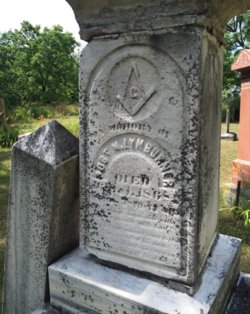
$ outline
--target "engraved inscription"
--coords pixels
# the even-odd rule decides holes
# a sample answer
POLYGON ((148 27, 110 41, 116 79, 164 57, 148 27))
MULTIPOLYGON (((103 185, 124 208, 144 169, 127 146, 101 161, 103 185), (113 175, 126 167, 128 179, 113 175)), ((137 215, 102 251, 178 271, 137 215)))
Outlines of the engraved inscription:
POLYGON ((185 80, 181 70, 170 55, 145 44, 125 44, 106 55, 95 68, 88 86, 88 92, 82 109, 88 121, 87 125, 83 123, 84 145, 82 149, 83 166, 85 179, 82 185, 86 192, 83 202, 83 242, 88 251, 102 259, 112 261, 136 269, 151 272, 159 275, 158 270, 163 270, 167 279, 169 274, 177 275, 183 270, 185 259, 184 240, 187 229, 183 204, 184 200, 183 193, 182 177, 184 170, 182 166, 184 157, 182 148, 187 135, 182 132, 185 105, 182 84, 185 80))
POLYGON ((158 132, 158 134, 162 136, 164 138, 168 138, 169 134, 169 133, 170 132, 165 129, 160 129, 158 132))
POLYGON ((142 107, 153 95, 156 91, 155 87, 152 86, 149 90, 145 92, 137 65, 135 62, 131 62, 131 70, 130 74, 125 91, 124 95, 122 98, 118 93, 116 97, 116 98, 127 111, 132 116, 136 114, 142 107))
POLYGON ((160 172, 160 186, 165 187, 174 187, 174 181, 173 174, 168 160, 166 160, 166 156, 164 151, 161 146, 151 140, 150 138, 131 133, 133 134, 126 134, 117 136, 113 138, 104 145, 99 152, 94 168, 95 173, 95 177, 99 179, 104 179, 107 169, 111 167, 112 159, 115 159, 115 155, 118 155, 123 152, 135 152, 140 153, 153 160, 156 165, 157 165, 160 172))
POLYGON ((116 136, 112 138, 102 146, 93 165, 90 183, 90 206, 94 220, 90 222, 89 247, 109 251, 139 259, 157 262, 162 265, 171 265, 171 267, 180 268, 181 262, 180 258, 181 250, 180 232, 181 226, 180 205, 180 189, 175 186, 171 164, 164 149, 157 143, 145 136, 131 133, 116 136), (97 199, 99 206, 94 206, 97 199), (100 241, 100 234, 103 236, 100 241))
POLYGON ((118 123, 113 125, 109 127, 110 131, 114 131, 112 132, 119 131, 124 131, 128 132, 135 131, 144 131, 151 132, 152 127, 150 125, 139 123, 120 123, 120 122, 118 123))

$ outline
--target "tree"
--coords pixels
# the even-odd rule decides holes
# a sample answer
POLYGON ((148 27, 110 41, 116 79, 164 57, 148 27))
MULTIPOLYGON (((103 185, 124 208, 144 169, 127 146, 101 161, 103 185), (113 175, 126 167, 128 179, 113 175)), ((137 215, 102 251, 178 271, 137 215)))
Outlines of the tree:
POLYGON ((250 46, 250 10, 245 13, 231 19, 227 25, 227 32, 225 35, 225 39, 226 43, 224 57, 224 69, 223 92, 223 100, 224 104, 231 109, 235 120, 238 118, 239 107, 240 97, 240 73, 231 71, 231 66, 234 62, 239 52, 243 49, 248 49, 250 46))
POLYGON ((12 106, 30 103, 46 104, 56 102, 68 102, 75 101, 78 96, 78 58, 75 51, 78 44, 70 33, 64 32, 62 26, 55 26, 51 29, 47 28, 41 30, 40 26, 33 26, 28 22, 24 21, 21 25, 21 29, 0 34, 0 97, 4 98, 7 104, 12 106))

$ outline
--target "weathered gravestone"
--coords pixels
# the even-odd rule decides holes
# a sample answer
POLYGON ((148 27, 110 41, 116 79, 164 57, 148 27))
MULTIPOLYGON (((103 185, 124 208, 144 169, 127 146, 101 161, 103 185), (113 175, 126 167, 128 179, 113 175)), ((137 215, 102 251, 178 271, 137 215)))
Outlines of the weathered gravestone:
POLYGON ((231 115, 230 113, 230 109, 227 109, 226 114, 226 132, 221 134, 221 139, 231 140, 236 141, 237 139, 237 134, 233 132, 230 132, 230 119, 231 115))
POLYGON ((8 228, 6 246, 6 255, 4 289, 4 301, 3 314, 28 314, 44 304, 44 302, 49 300, 49 291, 47 273, 48 265, 77 246, 79 242, 79 207, 78 182, 79 174, 78 159, 79 145, 78 140, 56 121, 52 121, 47 125, 24 137, 13 146, 12 155, 12 169, 10 187, 10 193, 8 217, 8 228))
MULTIPOLYGON (((239 241, 235 239, 219 237, 217 232, 219 188, 220 99, 223 61, 222 36, 225 24, 232 15, 250 6, 250 1, 239 3, 235 1, 226 2, 210 1, 119 1, 68 1, 72 6, 79 24, 81 37, 91 42, 82 53, 80 75, 81 101, 80 123, 81 127, 80 149, 81 195, 81 213, 80 248, 84 251, 76 252, 50 267, 51 303, 74 313, 80 310, 101 313, 122 312, 122 304, 126 303, 124 312, 133 313, 156 312, 167 313, 168 309, 185 313, 183 304, 185 297, 172 307, 169 294, 163 289, 164 300, 156 297, 158 289, 153 285, 160 280, 167 286, 194 296, 190 304, 198 299, 199 305, 188 312, 222 313, 231 286, 237 275, 239 241), (206 272, 212 263, 218 271, 223 264, 219 288, 204 286, 206 272), (147 287, 152 292, 151 296, 159 306, 145 303, 145 299, 139 297, 147 287), (222 257, 216 257, 218 248, 224 246, 222 257), (131 276, 132 269, 139 278, 131 276), (225 255, 230 265, 225 266, 225 255), (211 290, 211 301, 206 293, 211 290), (197 296, 204 293, 203 300, 197 296), (143 283, 144 278, 152 280, 143 283)), ((215 271, 210 280, 219 280, 215 271)))
MULTIPOLYGON (((90 42, 81 57, 80 80, 81 111, 80 116, 80 192, 81 204, 80 247, 49 267, 50 303, 62 312, 79 313, 121 313, 125 314, 154 313, 214 313, 222 313, 238 273, 240 240, 218 234, 219 164, 220 123, 220 99, 223 59, 222 37, 225 25, 231 16, 250 7, 250 1, 223 1, 143 0, 99 1, 67 0, 73 7, 80 28, 81 38, 90 42)), ((34 313, 53 313, 52 307, 34 313)))

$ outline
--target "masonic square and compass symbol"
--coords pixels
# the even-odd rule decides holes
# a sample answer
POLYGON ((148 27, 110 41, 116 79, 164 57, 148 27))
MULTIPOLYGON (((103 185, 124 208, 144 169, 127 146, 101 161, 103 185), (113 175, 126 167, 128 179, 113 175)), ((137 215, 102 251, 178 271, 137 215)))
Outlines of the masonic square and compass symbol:
POLYGON ((153 96, 156 92, 156 88, 153 86, 148 87, 144 82, 143 78, 141 75, 137 65, 135 61, 130 61, 130 73, 127 81, 125 85, 125 89, 122 96, 119 92, 116 96, 116 99, 120 104, 127 112, 131 116, 135 116, 141 109, 153 96))

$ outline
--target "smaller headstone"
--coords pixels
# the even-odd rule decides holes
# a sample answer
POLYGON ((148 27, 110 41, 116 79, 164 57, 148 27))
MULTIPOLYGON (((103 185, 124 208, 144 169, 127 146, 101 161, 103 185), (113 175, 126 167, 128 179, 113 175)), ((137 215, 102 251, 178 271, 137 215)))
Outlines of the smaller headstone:
POLYGON ((12 167, 10 187, 6 257, 4 288, 4 314, 29 314, 43 305, 44 301, 49 299, 47 271, 48 265, 74 248, 78 245, 79 232, 78 205, 78 140, 56 121, 53 121, 20 140, 13 146, 12 157, 12 167))
POLYGON ((240 112, 239 137, 238 153, 238 157, 233 163, 233 174, 232 179, 234 186, 232 191, 235 191, 239 180, 241 183, 241 187, 245 194, 249 197, 250 193, 250 140, 249 142, 250 134, 250 108, 249 104, 250 98, 250 49, 246 49, 241 51, 236 61, 232 66, 232 70, 241 72, 241 89, 240 112))
POLYGON ((226 114, 226 132, 221 134, 221 139, 224 139, 236 141, 237 139, 237 134, 233 132, 230 132, 230 109, 227 109, 226 114))

